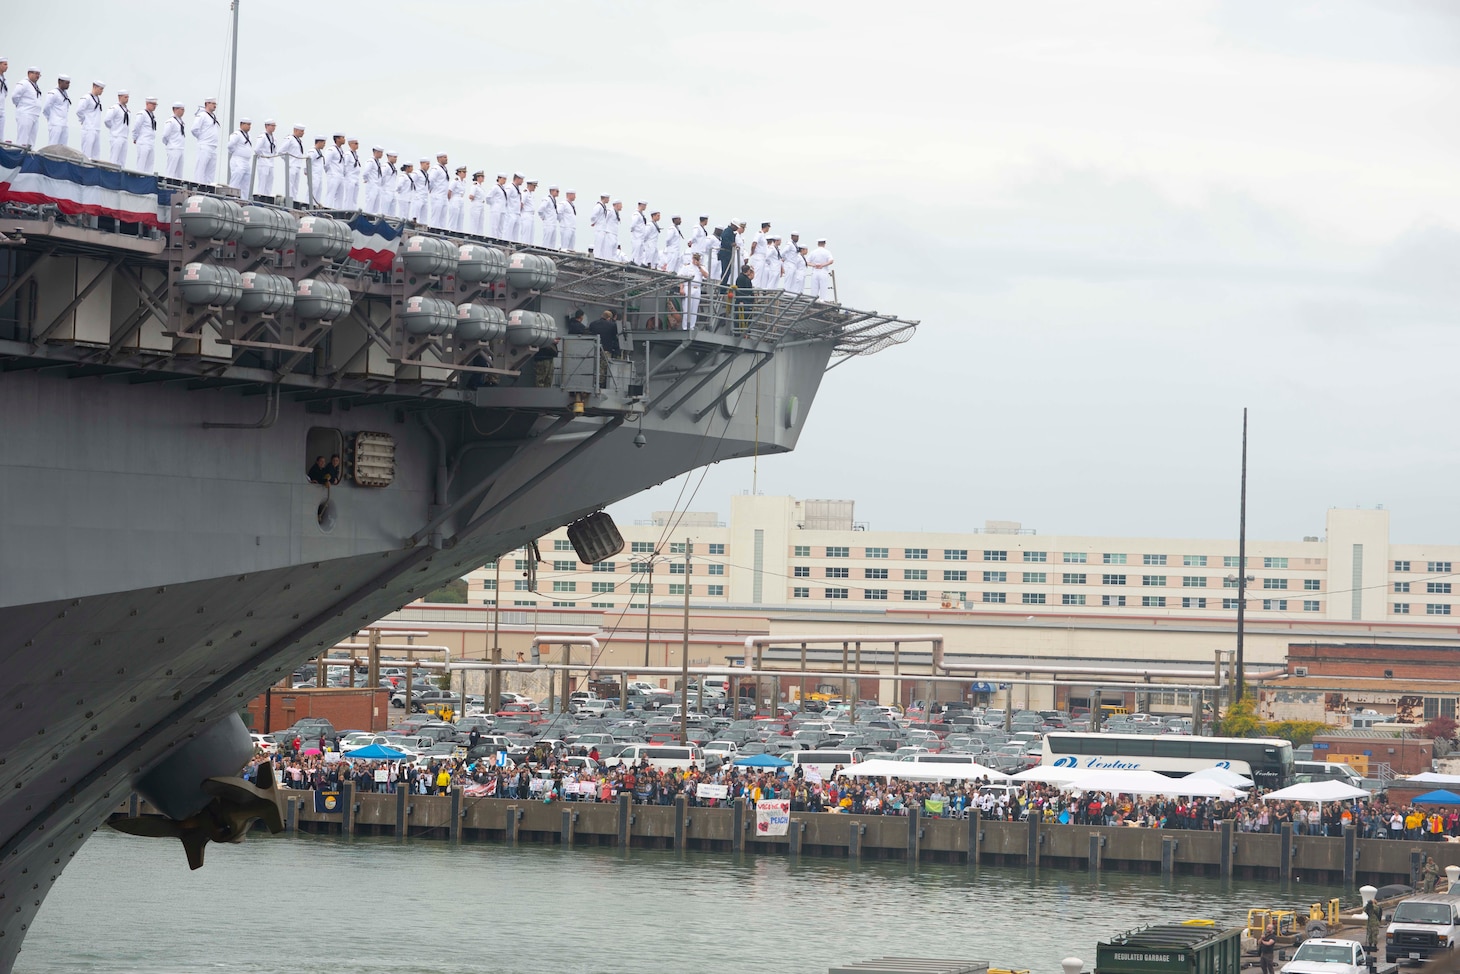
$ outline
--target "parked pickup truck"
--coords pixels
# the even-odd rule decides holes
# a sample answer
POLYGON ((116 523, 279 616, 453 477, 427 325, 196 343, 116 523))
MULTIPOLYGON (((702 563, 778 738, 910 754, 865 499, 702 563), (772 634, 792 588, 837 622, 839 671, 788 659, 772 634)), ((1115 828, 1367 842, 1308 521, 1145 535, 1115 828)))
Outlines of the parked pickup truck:
MULTIPOLYGON (((1281 974, 1370 974, 1369 961, 1363 945, 1356 941, 1340 939, 1317 938, 1304 941, 1297 948, 1292 959, 1281 968, 1281 974)), ((1378 965, 1374 970, 1374 974, 1393 974, 1399 969, 1397 964, 1378 965)))

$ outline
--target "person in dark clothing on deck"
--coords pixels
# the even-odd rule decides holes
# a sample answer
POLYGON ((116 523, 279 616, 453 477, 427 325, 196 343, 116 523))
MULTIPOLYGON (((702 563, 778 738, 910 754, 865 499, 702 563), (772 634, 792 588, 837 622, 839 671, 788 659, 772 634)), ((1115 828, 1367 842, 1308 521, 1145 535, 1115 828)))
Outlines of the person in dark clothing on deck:
POLYGON ((569 335, 583 335, 589 333, 589 329, 584 320, 584 313, 582 309, 578 309, 573 312, 566 324, 566 329, 569 335))
POLYGON ((735 308, 734 325, 737 332, 744 332, 748 327, 749 318, 753 312, 754 292, 753 280, 754 276, 754 268, 748 263, 744 263, 735 282, 734 303, 735 308))
POLYGON ((604 352, 613 357, 621 356, 622 349, 618 335, 618 324, 613 311, 605 310, 600 317, 588 326, 588 330, 599 337, 601 346, 604 352))
MULTIPOLYGON (((737 237, 737 226, 733 221, 721 231, 720 236, 719 261, 722 267, 720 282, 723 286, 728 284, 734 267, 733 259, 737 237)), ((738 224, 738 228, 743 230, 745 223, 738 224)))
POLYGON ((321 455, 316 457, 314 464, 307 470, 307 478, 312 483, 326 485, 330 483, 330 474, 328 465, 325 456, 321 455))

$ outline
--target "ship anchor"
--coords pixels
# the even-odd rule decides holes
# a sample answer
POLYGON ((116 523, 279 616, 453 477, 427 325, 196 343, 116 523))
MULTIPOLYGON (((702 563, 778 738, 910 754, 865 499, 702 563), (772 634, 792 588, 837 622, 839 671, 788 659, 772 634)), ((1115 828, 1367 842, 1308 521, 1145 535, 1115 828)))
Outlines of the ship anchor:
POLYGON ((179 839, 183 844, 190 868, 196 870, 204 864, 204 848, 208 842, 241 843, 255 822, 262 822, 270 832, 276 834, 283 831, 282 803, 271 762, 258 766, 255 783, 236 777, 212 777, 203 781, 200 788, 213 798, 204 808, 192 816, 177 820, 158 815, 128 816, 120 812, 111 816, 105 824, 118 831, 144 837, 169 837, 179 839))

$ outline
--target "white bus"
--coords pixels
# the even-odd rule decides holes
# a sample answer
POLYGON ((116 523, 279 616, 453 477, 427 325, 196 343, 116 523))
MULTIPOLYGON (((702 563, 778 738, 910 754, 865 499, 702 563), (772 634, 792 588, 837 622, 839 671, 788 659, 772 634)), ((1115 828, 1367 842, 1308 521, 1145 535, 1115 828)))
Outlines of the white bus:
POLYGON ((1078 733, 1050 732, 1043 741, 1041 764, 1046 766, 1109 770, 1149 770, 1176 777, 1213 767, 1220 767, 1253 779, 1255 784, 1266 789, 1286 787, 1294 782, 1293 748, 1289 741, 1273 738, 1241 738, 1195 737, 1183 735, 1131 735, 1108 733, 1078 733))

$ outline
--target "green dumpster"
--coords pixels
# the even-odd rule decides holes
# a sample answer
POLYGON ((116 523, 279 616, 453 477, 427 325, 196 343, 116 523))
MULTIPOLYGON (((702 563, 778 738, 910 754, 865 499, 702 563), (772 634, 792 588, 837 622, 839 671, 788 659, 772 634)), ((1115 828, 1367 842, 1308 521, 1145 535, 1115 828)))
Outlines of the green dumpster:
POLYGON ((1242 928, 1221 929, 1209 924, 1163 924, 1132 930, 1097 945, 1095 974, 1240 974, 1242 928))

